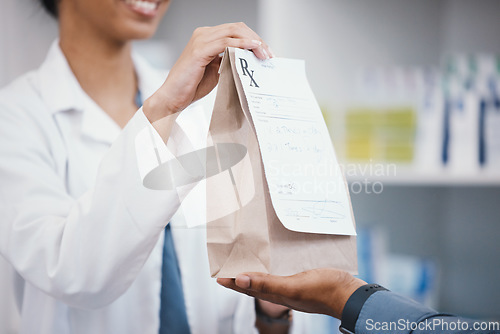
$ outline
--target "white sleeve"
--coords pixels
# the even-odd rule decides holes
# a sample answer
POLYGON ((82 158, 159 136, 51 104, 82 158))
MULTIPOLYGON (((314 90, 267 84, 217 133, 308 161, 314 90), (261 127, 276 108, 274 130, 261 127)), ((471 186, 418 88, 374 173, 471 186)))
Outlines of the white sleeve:
MULTIPOLYGON (((140 175, 136 150, 141 151, 140 143, 135 142, 138 132, 151 125, 140 109, 122 132, 100 164, 95 185, 80 198, 75 199, 67 193, 65 182, 56 171, 54 157, 39 124, 22 113, 0 108, 0 223, 0 252, 15 268, 26 281, 56 298, 74 307, 90 309, 101 307, 114 301, 131 285, 157 242, 162 231, 179 206, 180 198, 175 190, 158 191, 145 188, 140 175)), ((144 146, 145 151, 152 149, 144 146)))

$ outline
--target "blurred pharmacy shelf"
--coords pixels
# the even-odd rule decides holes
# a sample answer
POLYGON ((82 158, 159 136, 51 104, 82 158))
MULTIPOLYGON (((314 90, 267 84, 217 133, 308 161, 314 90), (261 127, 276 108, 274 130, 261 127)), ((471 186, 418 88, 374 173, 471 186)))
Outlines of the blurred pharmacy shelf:
MULTIPOLYGON (((470 186, 493 187, 500 187, 500 173, 485 171, 477 173, 455 173, 444 169, 434 172, 417 170, 413 167, 396 165, 395 173, 380 175, 346 175, 346 179, 350 183, 356 182, 361 184, 368 183, 373 184, 378 181, 384 185, 407 186, 470 186)), ((368 170, 370 166, 360 166, 358 170, 368 170)))
MULTIPOLYGON (((500 290, 495 288, 500 278, 500 268, 497 264, 500 251, 500 130, 500 112, 491 112, 500 104, 500 67, 492 67, 491 55, 499 56, 500 1, 496 0, 370 0, 354 1, 332 0, 260 0, 258 10, 259 33, 279 56, 306 59, 307 75, 316 97, 324 111, 339 160, 346 163, 344 171, 349 184, 353 208, 358 228, 371 228, 384 231, 389 253, 417 258, 414 268, 430 259, 435 264, 437 289, 432 293, 439 311, 480 319, 500 319, 500 290), (365 172, 372 159, 376 161, 393 161, 397 164, 396 173, 365 172), (349 173, 351 164, 356 171, 349 173), (485 62, 484 55, 491 60, 485 62)), ((393 290, 398 282, 407 282, 408 269, 397 264, 398 277, 387 285, 393 290)), ((378 254, 373 254, 372 268, 387 272, 378 254)), ((419 278, 415 271, 411 278, 419 278)))

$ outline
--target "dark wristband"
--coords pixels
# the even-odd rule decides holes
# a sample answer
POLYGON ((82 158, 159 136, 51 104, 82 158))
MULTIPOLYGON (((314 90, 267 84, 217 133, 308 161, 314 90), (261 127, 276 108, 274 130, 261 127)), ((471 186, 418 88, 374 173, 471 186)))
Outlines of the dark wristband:
POLYGON ((342 314, 341 325, 339 329, 342 333, 355 333, 355 326, 362 308, 367 299, 374 293, 378 291, 383 291, 387 289, 377 284, 367 284, 357 289, 350 297, 346 303, 343 310, 342 314))

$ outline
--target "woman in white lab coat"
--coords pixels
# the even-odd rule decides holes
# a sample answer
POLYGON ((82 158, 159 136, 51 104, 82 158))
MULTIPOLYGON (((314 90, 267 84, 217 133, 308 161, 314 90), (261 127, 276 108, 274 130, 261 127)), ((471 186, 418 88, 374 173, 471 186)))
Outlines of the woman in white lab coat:
MULTIPOLYGON (((15 270, 15 293, 21 324, 18 332, 31 334, 74 333, 104 334, 119 333, 158 333, 163 239, 164 229, 168 222, 182 227, 172 229, 181 274, 190 333, 254 332, 254 301, 225 290, 209 277, 204 229, 184 229, 186 216, 178 209, 184 195, 171 190, 153 191, 142 186, 140 171, 144 169, 141 153, 151 149, 148 144, 135 142, 137 132, 152 125, 166 141, 172 128, 159 121, 172 114, 192 145, 204 146, 207 130, 203 109, 194 102, 209 93, 216 86, 219 55, 228 46, 250 49, 260 58, 267 58, 270 51, 257 35, 243 24, 229 24, 196 30, 181 56, 166 79, 131 52, 131 40, 151 37, 169 4, 169 0, 42 0, 43 4, 58 17, 60 33, 40 68, 21 77, 0 92, 0 217, 0 252, 15 270), (138 110, 138 96, 144 100, 144 107, 138 110)), ((182 204, 191 219, 205 220, 200 198, 189 196, 182 204)), ((284 310, 263 307, 273 317, 284 310)), ((180 143, 186 138, 171 138, 180 143)))

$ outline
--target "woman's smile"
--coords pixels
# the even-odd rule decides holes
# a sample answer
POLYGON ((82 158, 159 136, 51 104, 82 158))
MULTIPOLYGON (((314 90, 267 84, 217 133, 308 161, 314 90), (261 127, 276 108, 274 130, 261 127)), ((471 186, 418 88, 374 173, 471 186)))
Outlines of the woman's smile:
POLYGON ((130 10, 131 10, 138 14, 149 17, 155 17, 158 12, 158 9, 162 1, 140 0, 122 0, 130 10))

